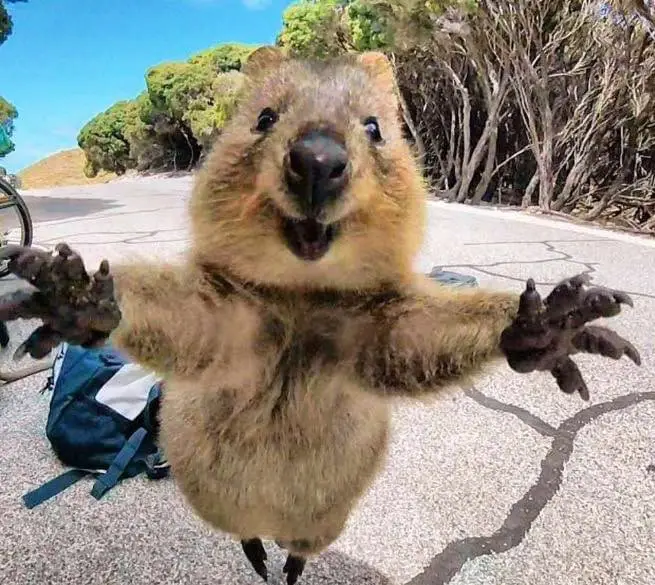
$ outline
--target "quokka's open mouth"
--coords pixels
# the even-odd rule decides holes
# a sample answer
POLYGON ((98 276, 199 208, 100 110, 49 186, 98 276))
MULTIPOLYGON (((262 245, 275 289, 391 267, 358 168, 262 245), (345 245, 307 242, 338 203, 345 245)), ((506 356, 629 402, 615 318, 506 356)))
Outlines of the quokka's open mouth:
POLYGON ((307 261, 317 261, 326 254, 338 232, 338 224, 324 224, 312 219, 299 220, 288 218, 283 218, 283 234, 287 244, 291 251, 298 257, 307 261))

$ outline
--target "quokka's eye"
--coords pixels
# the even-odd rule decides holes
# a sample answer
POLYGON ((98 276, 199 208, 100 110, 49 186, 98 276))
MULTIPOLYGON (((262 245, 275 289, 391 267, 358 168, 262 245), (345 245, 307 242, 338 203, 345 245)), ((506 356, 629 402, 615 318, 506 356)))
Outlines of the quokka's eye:
POLYGON ((276 123, 278 119, 278 115, 272 108, 266 107, 259 114, 255 128, 256 132, 266 132, 276 123))
POLYGON ((372 142, 378 143, 382 141, 382 137, 378 121, 376 117, 372 116, 366 118, 363 122, 365 130, 372 142))

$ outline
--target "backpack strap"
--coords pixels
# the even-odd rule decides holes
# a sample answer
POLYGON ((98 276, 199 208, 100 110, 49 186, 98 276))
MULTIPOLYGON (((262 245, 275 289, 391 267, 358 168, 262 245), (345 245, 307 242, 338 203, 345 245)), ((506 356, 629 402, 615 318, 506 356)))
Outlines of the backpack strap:
MULTIPOLYGON (((100 474, 91 470, 77 469, 68 470, 37 488, 24 495, 22 499, 27 508, 31 509, 59 494, 86 476, 96 476, 96 480, 93 486, 91 493, 95 499, 100 500, 103 495, 117 484, 125 470, 134 458, 147 434, 147 430, 141 427, 132 434, 106 472, 100 474)), ((169 465, 159 450, 146 458, 144 470, 151 479, 159 479, 168 476, 169 465)))
POLYGON ((32 509, 47 500, 57 495, 86 476, 93 473, 88 470, 72 469, 63 473, 42 485, 38 488, 27 493, 23 497, 24 503, 28 509, 32 509))
POLYGON ((147 435, 147 430, 141 426, 133 433, 113 461, 107 471, 98 477, 91 491, 91 495, 98 500, 108 491, 117 484, 121 476, 137 453, 143 441, 147 435))

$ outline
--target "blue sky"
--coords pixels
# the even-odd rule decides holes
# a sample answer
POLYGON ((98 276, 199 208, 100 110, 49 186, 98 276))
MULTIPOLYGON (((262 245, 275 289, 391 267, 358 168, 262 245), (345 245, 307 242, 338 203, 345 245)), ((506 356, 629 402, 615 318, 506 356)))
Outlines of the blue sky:
POLYGON ((14 131, 15 152, 0 161, 11 172, 15 172, 53 152, 77 146, 76 135, 85 122, 117 101, 134 97, 145 88, 144 75, 146 69, 163 61, 184 60, 194 52, 225 42, 272 43, 281 26, 283 10, 292 0, 30 0, 26 3, 6 4, 14 22, 14 32, 0 48, 0 94, 14 104, 19 112, 14 131))

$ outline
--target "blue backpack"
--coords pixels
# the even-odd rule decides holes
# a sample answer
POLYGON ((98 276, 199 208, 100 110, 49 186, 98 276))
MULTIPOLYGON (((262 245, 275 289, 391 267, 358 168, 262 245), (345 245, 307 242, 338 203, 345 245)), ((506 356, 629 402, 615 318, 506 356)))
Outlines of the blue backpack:
POLYGON ((431 271, 426 275, 430 278, 444 285, 459 287, 478 287, 478 281, 474 276, 445 270, 438 266, 434 266, 431 271))
POLYGON ((129 361, 109 345, 96 349, 89 349, 63 343, 55 357, 50 377, 44 391, 51 390, 52 394, 46 426, 46 435, 55 454, 61 462, 72 468, 23 496, 24 503, 30 509, 58 494, 84 477, 91 476, 96 477, 90 494, 98 500, 120 481, 145 472, 152 480, 168 476, 169 466, 157 445, 159 407, 162 382, 152 373, 129 361))

